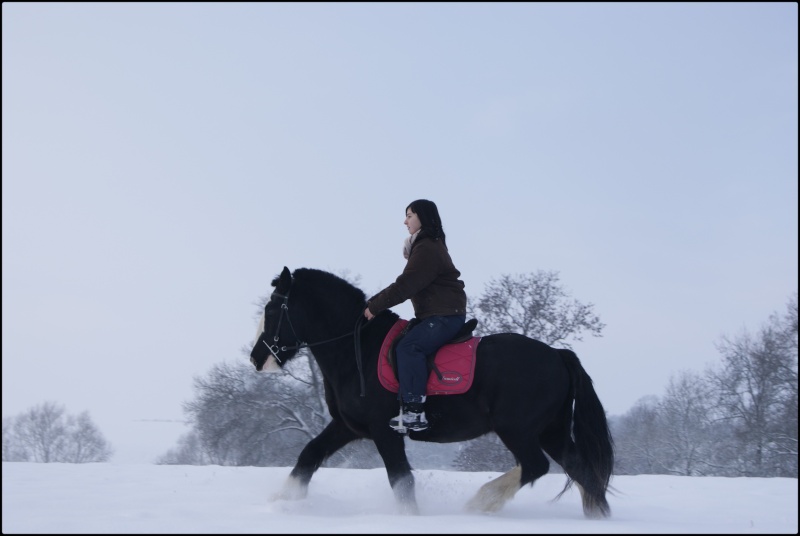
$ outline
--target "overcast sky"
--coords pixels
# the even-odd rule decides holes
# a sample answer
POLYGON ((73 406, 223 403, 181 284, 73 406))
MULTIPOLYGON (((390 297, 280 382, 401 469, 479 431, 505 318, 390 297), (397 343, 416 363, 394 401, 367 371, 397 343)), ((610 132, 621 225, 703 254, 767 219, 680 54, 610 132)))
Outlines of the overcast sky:
MULTIPOLYGON (((241 349, 254 339, 256 302, 271 291, 270 280, 284 268, 313 267, 357 277, 368 296, 392 282, 403 269, 404 209, 416 198, 433 199, 440 208, 452 256, 472 297, 478 297, 492 277, 553 270, 574 299, 592 304, 606 326, 604 336, 573 344, 609 413, 622 414, 644 395, 662 395, 671 375, 683 368, 699 372, 721 359, 715 345, 725 335, 757 330, 773 312, 783 313, 798 281, 798 9, 796 3, 510 4, 6 3, 2 5, 2 409, 5 418, 47 400, 63 403, 71 414, 87 410, 123 458, 133 440, 153 447, 159 420, 183 420, 181 403, 193 397, 192 380, 222 361, 247 360, 241 349)), ((158 452, 175 443, 175 428, 165 429, 158 452)), ((394 309, 408 319, 409 304, 394 309)))

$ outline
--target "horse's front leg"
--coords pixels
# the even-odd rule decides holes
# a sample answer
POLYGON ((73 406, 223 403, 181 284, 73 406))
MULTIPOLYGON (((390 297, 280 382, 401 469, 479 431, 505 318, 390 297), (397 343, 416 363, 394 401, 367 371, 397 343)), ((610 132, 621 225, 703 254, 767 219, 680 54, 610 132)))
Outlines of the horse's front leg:
POLYGON ((346 425, 334 419, 323 431, 306 445, 299 456, 296 464, 286 481, 281 491, 272 496, 271 500, 293 500, 302 499, 307 496, 308 485, 313 475, 325 459, 347 444, 358 438, 346 425))
POLYGON ((374 442, 384 462, 389 480, 401 513, 417 515, 419 511, 415 496, 415 481, 406 455, 403 436, 394 431, 385 422, 380 422, 386 426, 371 430, 374 442))

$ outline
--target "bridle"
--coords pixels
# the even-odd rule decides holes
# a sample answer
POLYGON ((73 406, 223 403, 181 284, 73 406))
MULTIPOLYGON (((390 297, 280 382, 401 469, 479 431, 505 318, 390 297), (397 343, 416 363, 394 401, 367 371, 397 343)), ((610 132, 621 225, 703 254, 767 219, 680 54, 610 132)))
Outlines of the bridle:
POLYGON ((266 339, 262 340, 263 344, 268 348, 279 364, 283 364, 283 360, 279 357, 279 353, 306 347, 304 343, 300 341, 292 324, 288 312, 288 304, 289 292, 285 296, 274 291, 270 297, 270 302, 276 297, 284 299, 283 303, 281 304, 278 322, 273 339, 274 344, 270 345, 266 339), (280 340, 279 334, 284 315, 285 315, 291 330, 296 339, 297 344, 290 347, 285 346, 279 347, 278 344, 280 340))
POLYGON ((284 361, 279 357, 279 353, 316 346, 340 340, 352 335, 354 336, 354 341, 356 362, 360 378, 361 396, 365 397, 365 387, 361 355, 360 332, 364 322, 363 312, 359 310, 359 315, 355 323, 355 327, 353 331, 342 335, 321 341, 310 343, 301 341, 297 334, 290 317, 288 304, 290 288, 285 295, 275 292, 271 293, 270 300, 271 302, 275 297, 284 299, 281 305, 279 317, 274 336, 272 338, 274 344, 268 344, 266 337, 262 337, 262 342, 282 367, 284 361), (291 346, 279 346, 281 325, 285 317, 295 339, 297 344, 291 346))

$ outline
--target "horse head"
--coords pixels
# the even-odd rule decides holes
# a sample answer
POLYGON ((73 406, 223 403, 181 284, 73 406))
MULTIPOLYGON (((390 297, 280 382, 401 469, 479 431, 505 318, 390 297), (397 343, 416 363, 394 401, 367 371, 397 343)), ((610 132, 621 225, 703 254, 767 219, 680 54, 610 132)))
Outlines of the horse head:
POLYGON ((251 356, 251 361, 257 370, 280 371, 287 361, 295 357, 302 348, 320 347, 335 348, 331 343, 346 344, 349 340, 351 345, 366 305, 365 294, 347 281, 331 273, 316 269, 298 268, 292 274, 285 266, 280 275, 272 281, 273 291, 262 315, 251 356))
POLYGON ((255 366, 257 371, 280 372, 285 363, 294 357, 302 346, 302 342, 298 338, 289 313, 289 297, 292 284, 292 276, 288 268, 284 267, 282 273, 272 281, 272 285, 275 289, 265 307, 260 321, 255 343, 250 355, 250 361, 255 366))

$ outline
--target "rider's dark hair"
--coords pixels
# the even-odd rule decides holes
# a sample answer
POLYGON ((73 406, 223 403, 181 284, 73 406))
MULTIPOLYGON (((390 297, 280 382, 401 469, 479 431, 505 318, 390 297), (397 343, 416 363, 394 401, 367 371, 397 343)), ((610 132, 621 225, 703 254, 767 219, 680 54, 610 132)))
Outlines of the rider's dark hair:
POLYGON ((440 216, 436 204, 432 201, 424 199, 420 199, 414 201, 407 206, 406 211, 410 210, 418 216, 421 224, 420 238, 427 237, 437 240, 441 240, 446 246, 445 234, 440 216))

